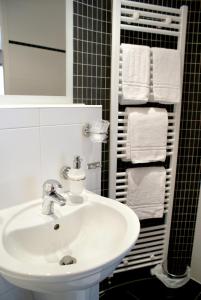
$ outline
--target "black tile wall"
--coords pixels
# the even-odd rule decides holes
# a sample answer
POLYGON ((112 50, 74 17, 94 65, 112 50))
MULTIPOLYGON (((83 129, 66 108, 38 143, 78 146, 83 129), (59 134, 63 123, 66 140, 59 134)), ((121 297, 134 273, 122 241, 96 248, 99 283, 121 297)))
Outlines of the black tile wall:
POLYGON ((201 36, 201 1, 176 1, 177 6, 184 5, 188 5, 189 9, 186 46, 184 77, 181 121, 179 149, 177 165, 177 170, 175 192, 170 241, 169 252, 169 271, 174 274, 180 274, 184 272, 187 265, 190 265, 197 209, 200 188, 201 170, 200 166, 201 160, 201 84, 200 80, 201 70, 201 44, 200 40, 201 36))
MULTIPOLYGON (((94 1, 90 0, 73 0, 74 12, 73 19, 74 27, 74 55, 73 82, 74 90, 73 88, 74 103, 80 103, 102 105, 103 109, 103 119, 109 120, 110 96, 110 72, 111 50, 111 1, 101 0, 94 1)), ((109 162, 108 153, 108 144, 103 144, 102 151, 102 194, 107 196, 108 190, 108 166, 109 162)))
MULTIPOLYGON (((201 171, 200 167, 201 131, 201 85, 200 81, 201 67, 201 0, 143 0, 138 1, 153 4, 180 8, 181 5, 188 5, 189 9, 188 20, 186 49, 181 122, 179 150, 178 157, 176 182, 169 252, 169 271, 174 274, 179 274, 184 272, 186 265, 190 264, 199 192, 201 171)), ((74 0, 74 74, 73 78, 74 88, 74 103, 97 104, 103 104, 103 119, 109 119, 110 96, 110 73, 111 51, 111 0, 74 0)), ((151 34, 134 34, 131 32, 122 32, 121 37, 121 41, 130 43, 145 44, 170 48, 176 48, 176 38, 172 37, 167 37, 151 34)), ((102 194, 106 196, 108 191, 108 143, 103 148, 102 160, 103 164, 102 177, 102 194)))

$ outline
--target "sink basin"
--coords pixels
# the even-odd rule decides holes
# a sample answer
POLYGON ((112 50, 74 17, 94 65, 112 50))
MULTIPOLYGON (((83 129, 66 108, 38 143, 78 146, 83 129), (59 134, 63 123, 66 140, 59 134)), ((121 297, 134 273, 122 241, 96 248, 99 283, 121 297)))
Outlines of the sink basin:
POLYGON ((134 212, 126 206, 114 200, 97 195, 88 191, 84 191, 83 195, 84 201, 80 204, 72 204, 69 200, 64 207, 55 206, 55 214, 49 216, 41 214, 41 207, 42 199, 39 199, 7 209, 0 211, 0 255, 1 259, 0 264, 0 271, 3 277, 12 283, 23 288, 33 290, 31 291, 40 292, 35 294, 36 299, 88 299, 93 300, 98 299, 98 291, 97 286, 99 282, 112 273, 123 258, 133 246, 138 236, 140 227, 138 218, 134 212), (72 261, 62 264, 66 257, 75 259, 72 261))

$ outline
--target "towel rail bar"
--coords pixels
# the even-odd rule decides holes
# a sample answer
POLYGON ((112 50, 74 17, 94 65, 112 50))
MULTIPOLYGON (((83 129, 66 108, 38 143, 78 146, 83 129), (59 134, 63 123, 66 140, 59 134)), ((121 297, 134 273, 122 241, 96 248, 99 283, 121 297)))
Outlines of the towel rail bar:
POLYGON ((162 233, 164 235, 165 234, 165 230, 163 229, 161 229, 161 230, 149 232, 144 232, 140 234, 139 239, 140 240, 142 238, 149 236, 161 236, 162 233))
MULTIPOLYGON (((124 153, 119 153, 121 154, 117 153, 117 159, 123 159, 126 163, 126 161, 130 161, 126 159, 126 154, 124 153)), ((173 155, 173 151, 168 151, 166 154, 167 158, 168 157, 173 155)))
POLYGON ((167 18, 172 18, 170 19, 174 22, 180 23, 181 22, 181 18, 182 17, 168 14, 163 14, 156 12, 158 13, 147 11, 145 11, 133 8, 121 8, 121 15, 133 15, 136 11, 142 17, 156 19, 160 19, 164 21, 166 21, 167 18))
POLYGON ((121 21, 126 23, 135 24, 150 25, 152 26, 166 28, 171 29, 175 29, 179 30, 180 26, 179 24, 174 24, 176 23, 170 24, 166 23, 163 21, 157 21, 145 19, 140 19, 140 18, 136 20, 132 17, 134 16, 130 16, 124 17, 126 16, 121 16, 121 21))
POLYGON ((142 228, 140 229, 140 233, 143 232, 151 231, 155 230, 166 229, 166 224, 162 224, 162 225, 149 226, 149 227, 142 228))
POLYGON ((138 265, 134 266, 121 267, 120 269, 119 267, 113 272, 115 273, 113 274, 118 273, 134 270, 141 268, 143 268, 159 264, 160 263, 164 260, 161 258, 162 259, 158 259, 150 261, 147 263, 142 263, 138 265))
POLYGON ((180 15, 181 13, 180 9, 169 7, 165 7, 157 5, 149 4, 138 2, 131 1, 125 0, 121 0, 121 6, 132 7, 136 8, 140 8, 153 11, 157 11, 162 12, 175 14, 180 15))
POLYGON ((140 237, 137 242, 133 248, 133 250, 136 249, 142 249, 148 246, 159 245, 163 244, 165 240, 165 233, 160 236, 157 236, 141 238, 141 239, 140 241, 140 237))
POLYGON ((131 250, 131 252, 129 253, 127 257, 129 257, 134 254, 134 255, 136 254, 145 253, 150 251, 154 251, 161 250, 164 248, 164 244, 160 244, 157 246, 153 246, 148 248, 148 247, 143 248, 136 250, 131 250))
POLYGON ((157 34, 166 35, 179 37, 179 32, 177 31, 169 30, 165 30, 153 28, 146 27, 140 26, 135 26, 131 25, 121 24, 120 27, 121 29, 138 32, 154 33, 157 34))
MULTIPOLYGON (((116 174, 116 178, 121 177, 125 177, 127 173, 125 172, 117 172, 116 174)), ((169 174, 166 176, 171 175, 172 170, 173 169, 169 168, 167 169, 166 170, 166 174, 169 174)))
MULTIPOLYGON (((123 111, 119 111, 118 114, 118 116, 122 116, 127 117, 128 114, 124 111, 122 112, 123 111)), ((168 112, 168 118, 173 117, 175 117, 175 113, 173 112, 168 112)))
POLYGON ((147 247, 151 245, 163 244, 165 241, 165 234, 164 234, 160 236, 158 236, 148 237, 140 240, 139 238, 138 243, 137 241, 136 246, 132 249, 141 249, 147 247))
MULTIPOLYGON (((142 263, 150 261, 150 257, 146 257, 148 258, 139 259, 135 261, 134 259, 134 261, 130 261, 129 265, 131 266, 140 264, 141 263, 142 263)), ((163 254, 161 253, 162 254, 152 258, 154 259, 152 260, 160 258, 162 259, 163 258, 163 254)), ((120 267, 125 265, 123 264, 125 263, 122 263, 121 262, 120 267)))
MULTIPOLYGON (((145 258, 150 257, 150 253, 140 253, 142 254, 137 254, 129 256, 127 256, 127 258, 125 260, 126 263, 132 262, 130 263, 135 264, 136 262, 136 260, 145 258)), ((163 251, 163 249, 161 249, 153 251, 152 255, 156 256, 161 255, 162 255, 163 251)), ((123 262, 118 266, 124 265, 124 259, 123 262)))

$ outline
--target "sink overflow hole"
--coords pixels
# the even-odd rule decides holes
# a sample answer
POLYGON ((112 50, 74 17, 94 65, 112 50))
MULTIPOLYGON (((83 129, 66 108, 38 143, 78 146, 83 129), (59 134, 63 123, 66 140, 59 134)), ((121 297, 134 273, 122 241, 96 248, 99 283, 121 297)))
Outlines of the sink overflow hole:
POLYGON ((59 224, 55 224, 54 226, 54 230, 58 230, 60 227, 60 225, 59 224))
POLYGON ((68 255, 66 256, 65 256, 61 259, 59 263, 61 264, 59 265, 68 265, 75 264, 77 261, 75 258, 68 255))

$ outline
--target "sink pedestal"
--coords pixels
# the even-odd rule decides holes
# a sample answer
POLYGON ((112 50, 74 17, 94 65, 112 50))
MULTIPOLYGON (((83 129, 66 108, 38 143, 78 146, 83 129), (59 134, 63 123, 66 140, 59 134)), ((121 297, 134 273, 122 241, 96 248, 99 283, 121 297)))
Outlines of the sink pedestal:
POLYGON ((34 295, 34 300, 99 300, 99 284, 84 290, 70 291, 63 293, 47 294, 35 292, 33 293, 34 295))

